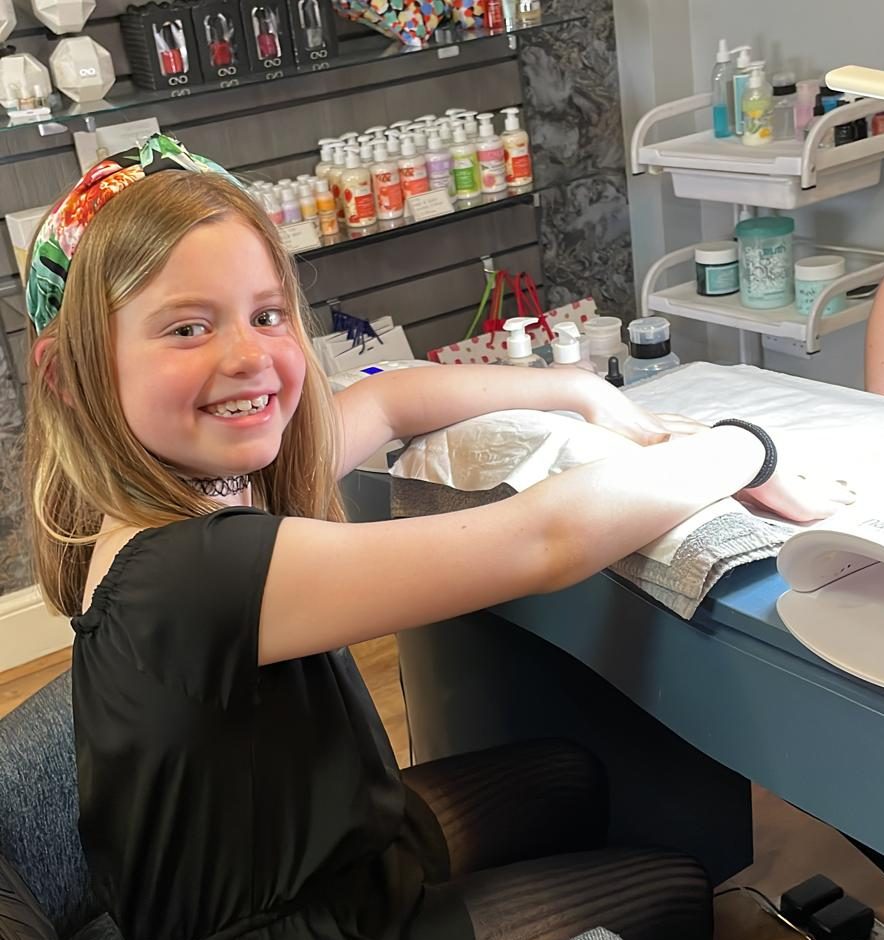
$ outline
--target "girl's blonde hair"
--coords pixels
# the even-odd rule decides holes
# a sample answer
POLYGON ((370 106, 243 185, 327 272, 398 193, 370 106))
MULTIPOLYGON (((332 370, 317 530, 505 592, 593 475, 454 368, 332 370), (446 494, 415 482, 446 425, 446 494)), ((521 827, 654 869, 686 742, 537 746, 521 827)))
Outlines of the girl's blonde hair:
POLYGON ((306 375, 298 409, 283 435, 279 453, 271 464, 251 475, 254 504, 272 513, 341 521, 345 518, 336 482, 337 434, 329 386, 315 356, 302 317, 310 308, 302 301, 294 269, 271 221, 249 196, 219 175, 167 170, 133 184, 106 204, 85 231, 69 271, 60 315, 40 334, 51 339, 38 366, 33 358, 35 331, 31 328, 26 446, 26 464, 30 486, 32 547, 37 579, 50 606, 69 616, 79 614, 91 555, 104 514, 139 528, 154 527, 214 511, 218 506, 186 484, 137 440, 126 423, 118 394, 110 316, 154 279, 179 241, 196 226, 235 217, 251 227, 264 241, 280 277, 291 315, 291 328, 306 357, 306 375))

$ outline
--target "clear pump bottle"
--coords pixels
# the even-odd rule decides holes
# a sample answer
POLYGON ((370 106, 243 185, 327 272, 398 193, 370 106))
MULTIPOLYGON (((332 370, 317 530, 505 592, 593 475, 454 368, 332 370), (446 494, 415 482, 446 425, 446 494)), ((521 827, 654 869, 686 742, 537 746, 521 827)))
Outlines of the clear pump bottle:
POLYGON ((681 364, 679 359, 671 350, 669 321, 662 317, 648 317, 634 319, 628 326, 630 343, 629 347, 630 353, 624 365, 623 376, 627 385, 649 378, 681 364))
POLYGON ((502 365, 532 368, 546 368, 547 364, 542 357, 532 352, 531 337, 525 332, 526 328, 539 322, 537 318, 525 317, 514 317, 506 320, 502 327, 508 332, 507 347, 507 358, 501 360, 498 364, 502 365))
POLYGON ((711 86, 713 110, 713 129, 715 138, 726 138, 734 135, 735 131, 733 80, 734 76, 734 68, 726 39, 720 39, 715 63, 711 77, 711 86))
POLYGON ((774 105, 772 87, 765 77, 763 60, 752 64, 752 71, 742 101, 742 108, 744 127, 742 138, 744 144, 751 146, 762 146, 770 144, 773 138, 774 105))

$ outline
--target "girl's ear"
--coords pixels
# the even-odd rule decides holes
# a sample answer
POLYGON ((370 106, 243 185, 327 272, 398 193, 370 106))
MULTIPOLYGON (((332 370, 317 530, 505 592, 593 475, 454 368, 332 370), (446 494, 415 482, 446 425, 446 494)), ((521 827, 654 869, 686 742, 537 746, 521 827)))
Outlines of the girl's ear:
MULTIPOLYGON (((70 396, 60 388, 60 384, 58 380, 55 360, 50 357, 43 375, 51 388, 62 400, 66 404, 71 405, 70 396)), ((36 340, 32 353, 36 365, 39 369, 43 361, 54 345, 55 339, 51 337, 44 337, 36 340)))

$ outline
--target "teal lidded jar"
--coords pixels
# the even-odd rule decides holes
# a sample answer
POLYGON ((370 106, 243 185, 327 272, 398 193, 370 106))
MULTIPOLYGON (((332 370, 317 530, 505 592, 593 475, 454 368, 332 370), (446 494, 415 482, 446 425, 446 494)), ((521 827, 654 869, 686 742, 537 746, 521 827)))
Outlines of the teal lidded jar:
POLYGON ((785 216, 775 217, 771 216, 745 220, 738 224, 735 230, 739 245, 740 300, 744 306, 755 309, 770 309, 790 305, 794 302, 793 245, 794 219, 785 216))

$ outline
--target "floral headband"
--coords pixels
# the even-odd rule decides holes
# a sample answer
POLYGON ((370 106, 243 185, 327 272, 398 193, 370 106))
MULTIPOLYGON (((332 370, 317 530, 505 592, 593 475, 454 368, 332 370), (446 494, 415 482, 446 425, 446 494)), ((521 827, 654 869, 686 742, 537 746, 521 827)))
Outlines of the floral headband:
POLYGON ((152 173, 168 169, 176 169, 202 173, 219 173, 237 185, 241 185, 229 172, 209 159, 189 152, 176 139, 160 134, 153 134, 140 147, 104 160, 89 169, 71 191, 56 204, 44 222, 35 240, 26 289, 27 310, 38 334, 50 324, 60 310, 71 261, 86 228, 96 214, 110 199, 133 183, 152 173))

